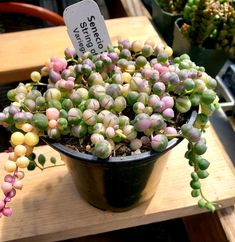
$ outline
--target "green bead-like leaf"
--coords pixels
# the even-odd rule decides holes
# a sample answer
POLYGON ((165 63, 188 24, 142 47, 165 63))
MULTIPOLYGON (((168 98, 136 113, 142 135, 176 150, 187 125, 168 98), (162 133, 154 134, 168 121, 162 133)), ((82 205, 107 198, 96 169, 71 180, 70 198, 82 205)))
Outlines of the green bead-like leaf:
POLYGON ((211 212, 212 212, 212 213, 216 210, 214 205, 210 202, 209 201, 206 205, 207 209, 211 212))
POLYGON ((32 153, 26 157, 30 158, 29 159, 33 161, 36 157, 36 154, 34 153, 32 153))
POLYGON ((189 160, 189 165, 193 167, 194 165, 194 161, 193 160, 189 160))
POLYGON ((27 169, 30 171, 34 170, 36 167, 36 165, 35 161, 31 160, 30 159, 29 165, 28 163, 27 169))
POLYGON ((199 189, 195 189, 191 191, 191 196, 194 197, 198 197, 200 194, 200 190, 199 189))
POLYGON ((197 155, 201 155, 205 153, 207 149, 207 148, 206 144, 202 141, 197 142, 194 146, 194 151, 197 155))
POLYGON ((199 178, 196 172, 192 172, 191 174, 191 178, 195 181, 198 181, 199 178))
POLYGON ((209 161, 206 161, 208 160, 201 158, 203 159, 199 159, 198 164, 199 168, 202 170, 206 170, 209 166, 210 165, 209 161))
POLYGON ((215 99, 216 98, 216 94, 213 90, 209 89, 205 90, 202 94, 201 98, 201 102, 207 105, 211 104, 215 99))
POLYGON ((183 135, 185 136, 188 135, 189 131, 192 129, 192 125, 190 124, 185 124, 181 126, 181 130, 183 135))
POLYGON ((197 171, 197 174, 200 179, 203 179, 209 176, 209 173, 205 170, 201 170, 197 171))
POLYGON ((194 181, 193 179, 190 183, 190 186, 194 189, 200 189, 201 185, 199 181, 194 181))
POLYGON ((190 153, 189 149, 188 151, 186 151, 184 156, 187 160, 189 157, 189 151, 190 153))
POLYGON ((205 199, 201 198, 198 202, 198 206, 201 208, 205 208, 207 203, 205 199))
POLYGON ((13 88, 11 91, 10 89, 7 93, 7 96, 10 101, 15 101, 16 92, 13 88))
POLYGON ((194 159, 194 155, 195 156, 192 150, 189 150, 188 155, 188 159, 192 161, 193 163, 194 159))
POLYGON ((38 157, 38 161, 43 167, 45 165, 46 159, 44 155, 42 154, 41 153, 38 157))
POLYGON ((56 160, 57 161, 55 157, 51 157, 50 160, 50 161, 52 164, 56 164, 56 160))
POLYGON ((186 96, 182 96, 184 97, 178 97, 175 102, 175 106, 177 110, 181 113, 184 113, 189 111, 191 107, 191 103, 188 97, 186 96))
POLYGON ((37 113, 35 114, 34 115, 32 121, 34 126, 40 130, 41 131, 47 130, 48 124, 48 120, 46 116, 47 115, 45 115, 41 113, 37 113))
POLYGON ((62 108, 62 105, 60 101, 55 99, 51 99, 53 100, 49 100, 48 103, 48 107, 53 107, 59 110, 63 109, 62 108))

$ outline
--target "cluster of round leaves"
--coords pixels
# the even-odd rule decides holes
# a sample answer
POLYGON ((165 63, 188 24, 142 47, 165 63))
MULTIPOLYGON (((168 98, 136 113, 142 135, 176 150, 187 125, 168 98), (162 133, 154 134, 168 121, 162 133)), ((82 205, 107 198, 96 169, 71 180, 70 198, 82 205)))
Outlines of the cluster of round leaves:
MULTIPOLYGON (((4 168, 8 173, 12 173, 12 175, 10 174, 5 175, 4 181, 1 186, 2 190, 5 195, 4 199, 0 200, 0 218, 2 215, 9 216, 12 214, 12 209, 6 206, 7 202, 10 202, 12 198, 16 195, 16 190, 22 190, 23 186, 22 180, 24 176, 24 172, 20 169, 28 168, 28 170, 33 170, 36 166, 42 170, 44 169, 44 165, 46 160, 44 155, 38 155, 38 162, 41 166, 38 165, 35 160, 36 156, 33 152, 33 147, 37 144, 39 140, 39 136, 36 132, 32 132, 32 125, 30 129, 29 126, 31 125, 26 125, 26 122, 23 126, 23 130, 25 130, 27 126, 30 131, 24 133, 17 131, 12 134, 10 141, 13 147, 13 149, 9 152, 8 159, 4 164, 4 168)), ((53 157, 51 157, 51 163, 55 164, 57 160, 53 157)))
MULTIPOLYGON (((87 144, 86 151, 101 159, 105 159, 115 154, 116 144, 123 143, 132 150, 132 154, 141 152, 141 148, 161 152, 167 148, 169 139, 175 136, 182 136, 188 139, 190 144, 187 156, 195 169, 195 176, 191 183, 193 189, 192 196, 201 195, 200 187, 194 185, 199 183, 197 179, 207 177, 206 169, 201 169, 199 156, 203 154, 206 149, 204 140, 201 139, 201 132, 206 126, 208 118, 218 106, 217 94, 212 90, 216 88, 216 81, 205 73, 203 67, 196 66, 186 54, 176 58, 172 59, 172 50, 168 47, 164 48, 156 44, 151 38, 144 43, 137 41, 131 42, 125 39, 119 41, 117 47, 109 46, 106 52, 96 55, 85 53, 80 57, 76 56, 76 51, 72 48, 66 48, 65 53, 65 58, 52 57, 42 69, 40 73, 36 71, 31 74, 32 83, 23 84, 21 83, 7 94, 12 103, 0 113, 0 124, 13 130, 11 141, 14 151, 14 158, 10 157, 5 166, 6 171, 16 174, 18 167, 22 168, 27 167, 32 171, 32 160, 29 156, 41 136, 47 136, 52 139, 59 139, 63 136, 72 136, 79 138, 89 137, 90 142, 87 144), (183 132, 176 121, 181 116, 200 104, 202 112, 198 117, 194 127, 183 132), (18 145, 24 150, 20 154, 16 155, 18 145), (20 165, 18 159, 23 160, 25 165, 20 165)), ((8 191, 3 187, 3 191, 6 195, 8 191)), ((10 183, 14 188, 14 182, 10 183)), ((0 211, 5 215, 8 213, 0 211)))
POLYGON ((185 156, 189 161, 189 165, 194 167, 194 171, 191 174, 191 178, 190 185, 192 189, 191 193, 192 197, 201 197, 198 202, 198 206, 202 208, 206 207, 208 210, 214 212, 215 208, 215 204, 214 204, 206 199, 203 195, 201 190, 201 186, 200 179, 205 179, 209 174, 207 170, 210 164, 209 161, 202 157, 202 155, 206 153, 207 148, 206 141, 205 139, 201 137, 201 132, 196 128, 191 125, 187 124, 184 124, 181 128, 181 130, 183 134, 188 140, 189 141, 188 145, 188 149, 186 153, 185 152, 185 156))

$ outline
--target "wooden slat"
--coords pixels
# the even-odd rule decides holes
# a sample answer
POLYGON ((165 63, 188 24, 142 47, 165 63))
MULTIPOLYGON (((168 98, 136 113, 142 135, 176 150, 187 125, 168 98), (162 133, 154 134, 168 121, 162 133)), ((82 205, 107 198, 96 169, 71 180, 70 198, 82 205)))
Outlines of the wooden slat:
POLYGON ((108 9, 111 20, 112 18, 116 18, 127 17, 127 14, 120 0, 111 1, 109 0, 105 0, 106 5, 108 9))
POLYGON ((206 214, 202 214, 185 217, 183 219, 190 241, 191 242, 226 242, 228 241, 222 226, 221 225, 220 221, 216 213, 213 214, 209 213, 204 213, 206 214))
POLYGON ((222 226, 227 237, 228 241, 232 242, 235 241, 235 208, 234 206, 230 206, 232 207, 225 208, 218 211, 217 212, 218 215, 222 226))
POLYGON ((150 14, 146 8, 145 7, 141 0, 120 0, 127 14, 127 16, 145 16, 149 18, 150 19, 152 18, 150 14))

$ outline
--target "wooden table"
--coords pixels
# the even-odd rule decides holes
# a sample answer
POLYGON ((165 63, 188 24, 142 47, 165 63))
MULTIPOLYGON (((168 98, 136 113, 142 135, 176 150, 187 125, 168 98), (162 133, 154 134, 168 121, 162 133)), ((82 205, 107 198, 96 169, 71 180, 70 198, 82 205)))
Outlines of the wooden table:
MULTIPOLYGON (((55 241, 105 232, 179 217, 201 213, 206 211, 197 207, 197 200, 190 196, 191 189, 189 185, 191 168, 184 156, 186 149, 186 141, 184 141, 161 158, 165 160, 165 167, 155 195, 151 200, 132 210, 121 213, 114 213, 97 209, 91 206, 80 197, 66 167, 59 167, 42 171, 27 172, 24 182, 23 191, 19 191, 11 203, 14 213, 12 217, 0 219, 0 241, 55 241)), ((64 48, 70 45, 64 26, 47 29, 28 31, 24 34, 28 41, 24 39, 22 33, 7 34, 0 36, 0 53, 7 53, 4 46, 12 47, 5 56, 8 61, 7 66, 1 58, 0 67, 5 69, 1 73, 0 78, 10 82, 19 77, 23 80, 31 69, 39 68, 44 61, 53 54, 62 54, 64 48), (17 53, 19 62, 9 65, 15 57, 12 53, 17 53), (18 43, 13 52, 11 40, 16 43, 18 38, 18 43), (24 52, 28 59, 23 61, 24 52), (21 68, 23 70, 14 73, 21 68), (37 41, 40 36, 41 42, 37 41), (50 45, 50 49, 45 48, 50 45), (30 47, 31 52, 27 52, 30 47)), ((209 128, 206 136, 209 149, 205 157, 212 162, 208 170, 210 175, 203 184, 204 192, 209 199, 218 201, 225 207, 233 205, 235 201, 235 175, 233 166, 213 129, 209 128)), ((144 40, 148 37, 154 37, 159 38, 147 18, 143 17, 116 19, 107 21, 108 28, 114 42, 121 36, 144 40)), ((59 158, 59 154, 47 146, 36 148, 37 153, 43 153, 49 157, 53 155, 59 158)), ((4 162, 7 158, 7 154, 1 153, 0 160, 1 170, 4 162)), ((1 172, 0 179, 5 175, 1 172)))

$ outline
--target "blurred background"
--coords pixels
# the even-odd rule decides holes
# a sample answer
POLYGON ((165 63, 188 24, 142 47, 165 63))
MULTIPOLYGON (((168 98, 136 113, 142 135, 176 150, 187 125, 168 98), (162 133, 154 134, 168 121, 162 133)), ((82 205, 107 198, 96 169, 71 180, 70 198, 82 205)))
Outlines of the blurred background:
MULTIPOLYGON (((35 17, 30 16, 25 14, 14 12, 15 13, 10 13, 2 12, 0 6, 0 33, 19 31, 28 29, 32 29, 52 26, 52 24, 35 17)), ((68 6, 80 1, 74 0, 24 0, 26 1, 21 0, 17 0, 13 2, 32 4, 33 5, 42 7, 58 14, 62 16, 63 14, 64 9, 68 6)), ((96 0, 95 2, 97 3, 105 19, 109 19, 109 13, 106 5, 104 0, 96 0)), ((3 1, 1 0, 0 3, 4 3, 11 2, 13 1, 3 1)))

